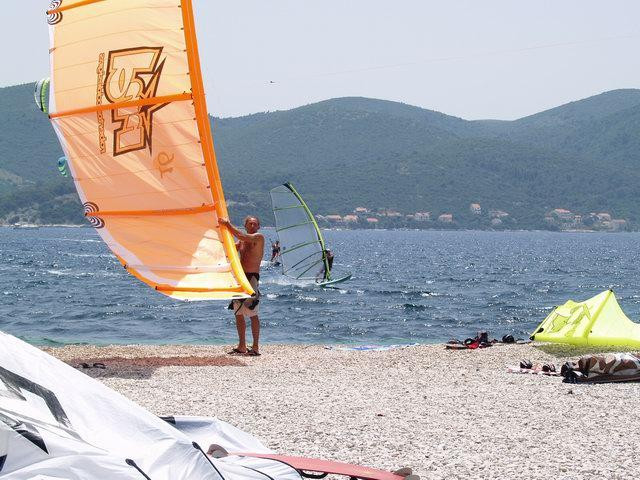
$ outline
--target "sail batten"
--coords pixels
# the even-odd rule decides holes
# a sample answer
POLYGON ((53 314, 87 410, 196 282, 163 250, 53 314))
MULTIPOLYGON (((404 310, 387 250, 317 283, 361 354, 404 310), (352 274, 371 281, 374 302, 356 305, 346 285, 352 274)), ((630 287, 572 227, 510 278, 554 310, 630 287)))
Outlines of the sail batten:
POLYGON ((287 226, 281 228, 277 228, 276 231, 279 232, 290 229, 300 227, 306 225, 312 225, 315 223, 312 221, 309 221, 305 222, 293 225, 287 226))
POLYGON ((177 215, 190 215, 205 212, 215 211, 215 207, 212 205, 205 205, 198 207, 190 207, 179 209, 151 210, 140 210, 118 211, 107 211, 89 212, 85 213, 85 216, 90 217, 121 216, 154 216, 177 215))
POLYGON ((110 104, 105 104, 86 107, 60 112, 51 113, 49 117, 53 119, 85 113, 107 111, 134 107, 149 106, 164 104, 176 101, 183 101, 192 100, 192 94, 183 94, 169 95, 161 97, 157 97, 142 99, 135 101, 110 104))
POLYGON ((156 290, 175 298, 189 300, 225 299, 249 296, 254 292, 244 275, 231 233, 218 224, 218 219, 228 215, 214 152, 198 56, 191 2, 187 0, 105 0, 67 2, 54 0, 49 8, 51 73, 50 117, 65 154, 70 175, 74 180, 87 219, 130 273, 156 290))

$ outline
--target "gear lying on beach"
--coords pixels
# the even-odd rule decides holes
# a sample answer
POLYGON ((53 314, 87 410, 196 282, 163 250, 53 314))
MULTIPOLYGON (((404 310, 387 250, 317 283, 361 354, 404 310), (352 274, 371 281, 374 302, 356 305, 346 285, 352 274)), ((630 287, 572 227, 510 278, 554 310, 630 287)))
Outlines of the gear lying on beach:
POLYGON ((626 382, 640 382, 640 354, 634 353, 609 353, 607 354, 593 354, 580 357, 577 362, 566 362, 561 369, 561 373, 566 383, 603 383, 626 382))
POLYGON ((479 333, 473 338, 468 338, 463 341, 465 342, 455 339, 449 340, 445 345, 445 349, 460 350, 486 348, 498 344, 523 344, 530 343, 530 341, 522 339, 515 339, 511 334, 504 335, 501 340, 493 339, 489 341, 488 332, 484 331, 479 333))
MULTIPOLYGON (((135 479, 141 477, 157 480, 217 479, 256 480, 266 478, 274 480, 301 480, 312 472, 315 478, 322 478, 330 473, 365 480, 419 480, 405 468, 398 473, 326 460, 278 455, 267 448, 256 438, 218 419, 205 417, 158 417, 75 368, 12 336, 0 332, 0 430, 1 449, 0 476, 17 480, 36 478, 108 478, 135 479), (212 443, 231 454, 218 457, 206 454, 200 446, 212 443)), ((144 359, 116 359, 123 362, 151 365, 175 363, 175 358, 149 357, 144 359)), ((186 357, 184 363, 207 364, 207 357, 186 357)), ((102 370, 109 363, 93 362, 93 367, 102 370)))
POLYGON ((550 363, 540 364, 534 364, 528 360, 522 360, 518 366, 513 366, 507 367, 507 372, 512 373, 528 374, 532 374, 550 376, 560 376, 560 372, 558 372, 554 364, 550 363))
POLYGON ((565 362, 559 371, 553 363, 535 364, 528 360, 522 360, 518 366, 510 366, 506 368, 508 373, 532 374, 563 377, 564 383, 607 383, 640 382, 640 354, 630 353, 609 353, 607 354, 591 354, 582 356, 576 362, 570 361, 565 362))

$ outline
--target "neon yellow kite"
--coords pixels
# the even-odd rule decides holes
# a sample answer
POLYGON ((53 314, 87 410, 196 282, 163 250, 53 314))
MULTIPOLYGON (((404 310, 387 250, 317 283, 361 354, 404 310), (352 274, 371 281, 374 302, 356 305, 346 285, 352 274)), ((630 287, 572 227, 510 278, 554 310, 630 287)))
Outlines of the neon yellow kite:
POLYGON ((563 305, 555 308, 535 330, 531 338, 536 341, 562 343, 583 346, 616 346, 634 348, 640 348, 640 325, 630 320, 621 309, 612 290, 607 290, 583 302, 568 301, 563 305))

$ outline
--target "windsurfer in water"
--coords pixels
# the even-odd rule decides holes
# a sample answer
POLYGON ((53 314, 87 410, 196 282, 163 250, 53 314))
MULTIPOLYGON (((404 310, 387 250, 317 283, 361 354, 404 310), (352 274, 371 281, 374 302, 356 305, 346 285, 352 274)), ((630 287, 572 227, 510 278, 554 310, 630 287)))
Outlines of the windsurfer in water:
POLYGON ((278 240, 276 240, 276 241, 272 243, 272 253, 270 261, 273 265, 278 266, 280 263, 279 259, 280 253, 280 244, 278 240))
POLYGON ((245 299, 232 301, 229 308, 234 310, 239 341, 238 346, 228 353, 242 355, 259 356, 259 335, 260 329, 258 304, 260 299, 259 287, 260 267, 264 254, 265 239, 263 235, 258 232, 260 225, 259 219, 254 216, 247 216, 244 223, 246 233, 233 226, 227 218, 220 218, 219 223, 229 229, 233 236, 239 240, 236 245, 239 253, 243 270, 255 292, 253 297, 245 299), (253 340, 252 348, 248 349, 246 342, 246 325, 245 316, 249 316, 251 321, 251 329, 253 340))
POLYGON ((334 259, 334 255, 333 255, 332 251, 327 249, 326 251, 325 249, 325 258, 326 258, 329 270, 330 272, 332 269, 334 259))
POLYGON ((322 278, 317 278, 319 282, 330 278, 330 273, 332 269, 334 258, 334 256, 331 250, 327 249, 324 252, 324 257, 326 261, 323 268, 321 272, 322 278))

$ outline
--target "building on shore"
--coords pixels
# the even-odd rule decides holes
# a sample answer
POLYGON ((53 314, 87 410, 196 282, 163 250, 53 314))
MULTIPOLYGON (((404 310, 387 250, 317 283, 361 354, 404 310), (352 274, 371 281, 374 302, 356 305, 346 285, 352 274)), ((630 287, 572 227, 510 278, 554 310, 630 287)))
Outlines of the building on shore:
POLYGON ((482 209, 480 204, 476 203, 471 203, 469 208, 470 212, 476 215, 481 215, 482 213, 482 209))
POLYGON ((549 216, 557 221, 566 223, 574 221, 574 214, 569 210, 561 208, 555 208, 546 215, 549 216))
POLYGON ((497 210, 496 209, 488 211, 491 218, 496 218, 501 219, 505 218, 509 216, 509 213, 501 210, 497 210))
POLYGON ((629 227, 628 221, 624 219, 614 219, 610 213, 606 212, 582 214, 577 214, 565 209, 557 208, 545 213, 544 222, 561 230, 584 229, 618 231, 627 230, 629 227))
POLYGON ((403 217, 403 214, 397 211, 393 210, 387 210, 383 212, 383 215, 390 218, 399 218, 403 217))
POLYGON ((610 230, 615 231, 622 231, 626 230, 628 226, 628 222, 624 219, 612 219, 610 222, 610 230))
POLYGON ((443 214, 442 214, 438 217, 438 221, 442 223, 452 223, 453 221, 453 214, 449 213, 445 213, 443 214))

